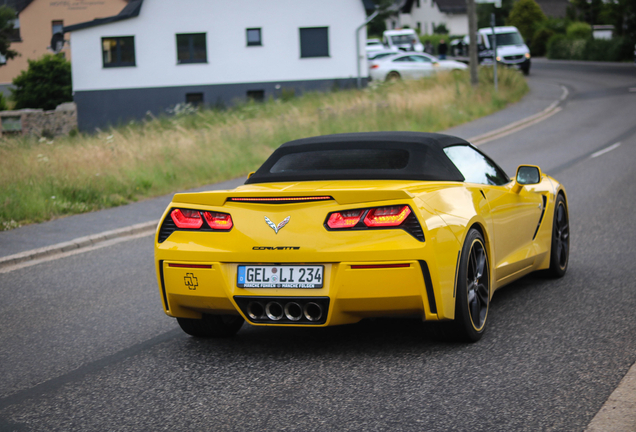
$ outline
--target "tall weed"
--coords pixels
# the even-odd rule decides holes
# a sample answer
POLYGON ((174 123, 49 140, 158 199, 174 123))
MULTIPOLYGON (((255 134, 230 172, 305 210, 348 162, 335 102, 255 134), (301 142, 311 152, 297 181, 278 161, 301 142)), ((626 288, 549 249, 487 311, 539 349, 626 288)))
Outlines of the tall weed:
POLYGON ((238 177, 256 169, 280 144, 293 139, 325 134, 384 130, 439 131, 481 117, 520 99, 528 88, 520 72, 504 69, 499 72, 499 94, 493 95, 491 69, 482 69, 479 88, 470 87, 468 73, 441 74, 431 79, 377 84, 362 90, 343 90, 327 93, 311 93, 258 103, 250 102, 225 110, 199 110, 187 115, 178 115, 129 124, 93 135, 78 134, 53 140, 30 138, 0 139, 0 229, 9 229, 22 224, 43 221, 60 216, 116 206, 137 200, 238 177))

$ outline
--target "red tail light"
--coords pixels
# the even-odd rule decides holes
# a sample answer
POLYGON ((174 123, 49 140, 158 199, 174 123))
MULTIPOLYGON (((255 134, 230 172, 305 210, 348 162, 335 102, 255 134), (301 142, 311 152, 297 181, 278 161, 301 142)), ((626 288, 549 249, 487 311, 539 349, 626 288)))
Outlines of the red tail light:
POLYGON ((408 217, 411 212, 410 208, 405 205, 403 206, 395 206, 381 207, 370 209, 364 219, 364 224, 369 227, 393 227, 398 226, 408 217))
POLYGON ((372 64, 370 67, 370 69, 374 69, 379 68, 379 64, 372 64))
POLYGON ((327 225, 332 229, 350 228, 356 225, 360 220, 364 211, 365 210, 349 210, 347 211, 332 213, 328 220, 327 225))
POLYGON ((228 230, 233 227, 233 222, 230 214, 211 212, 205 212, 203 214, 205 219, 211 229, 228 230))
POLYGON ((200 213, 196 210, 180 209, 176 209, 171 212, 172 219, 178 228, 193 229, 198 229, 202 226, 203 222, 200 213))

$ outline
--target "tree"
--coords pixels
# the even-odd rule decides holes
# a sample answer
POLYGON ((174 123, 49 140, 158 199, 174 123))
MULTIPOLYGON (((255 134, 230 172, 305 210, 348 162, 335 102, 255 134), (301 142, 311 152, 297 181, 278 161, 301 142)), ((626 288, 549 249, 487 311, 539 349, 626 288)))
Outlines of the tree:
POLYGON ((503 0, 500 8, 495 7, 495 5, 491 3, 480 3, 476 5, 477 9, 478 28, 491 27, 491 14, 495 13, 495 22, 496 26, 501 26, 505 25, 506 20, 508 17, 513 6, 513 0, 503 0))
POLYGON ((373 0, 378 9, 379 13, 367 26, 367 31, 369 35, 381 36, 386 29, 386 25, 385 21, 389 18, 395 13, 394 8, 394 0, 373 0))
POLYGON ((47 54, 37 60, 28 60, 29 67, 13 80, 12 97, 16 103, 15 109, 32 108, 41 108, 49 111, 62 103, 72 101, 71 67, 69 62, 59 55, 47 54))
POLYGON ((519 0, 514 5, 507 20, 507 25, 511 25, 517 27, 524 39, 528 42, 532 40, 535 30, 541 22, 547 20, 545 15, 537 3, 533 0, 519 0))
POLYGON ((7 60, 12 59, 18 55, 18 52, 10 49, 10 46, 14 29, 14 20, 17 18, 14 10, 7 6, 0 6, 0 54, 7 60))
POLYGON ((434 27, 433 32, 435 34, 445 34, 445 35, 449 34, 449 30, 447 28, 445 23, 442 23, 434 27))

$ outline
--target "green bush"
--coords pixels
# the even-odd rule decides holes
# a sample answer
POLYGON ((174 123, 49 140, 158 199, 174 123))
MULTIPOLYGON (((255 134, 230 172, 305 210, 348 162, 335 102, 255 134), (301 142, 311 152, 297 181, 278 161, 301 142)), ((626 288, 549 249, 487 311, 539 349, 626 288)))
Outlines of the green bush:
POLYGON ((0 111, 3 111, 8 109, 6 101, 6 99, 3 93, 0 92, 0 111))
POLYGON ((436 34, 448 35, 449 34, 449 30, 447 28, 445 23, 441 23, 440 25, 434 26, 434 28, 433 32, 436 34))
POLYGON ((542 27, 537 30, 534 34, 531 43, 530 49, 533 56, 545 56, 547 49, 547 44, 549 40, 555 33, 554 31, 546 27, 542 27))
POLYGON ((583 60, 588 61, 624 61, 633 59, 633 43, 629 38, 623 37, 614 38, 611 40, 602 40, 589 38, 585 39, 578 38, 574 39, 558 34, 551 37, 547 45, 547 57, 551 59, 583 60))
POLYGON ((28 69, 21 72, 13 81, 12 97, 15 102, 15 109, 32 108, 41 108, 45 110, 51 110, 61 103, 72 101, 71 67, 69 62, 59 55, 47 54, 37 60, 28 60, 28 69))
POLYGON ((592 34, 592 30, 590 25, 584 22, 573 22, 567 26, 566 34, 569 39, 586 39, 590 38, 592 34))

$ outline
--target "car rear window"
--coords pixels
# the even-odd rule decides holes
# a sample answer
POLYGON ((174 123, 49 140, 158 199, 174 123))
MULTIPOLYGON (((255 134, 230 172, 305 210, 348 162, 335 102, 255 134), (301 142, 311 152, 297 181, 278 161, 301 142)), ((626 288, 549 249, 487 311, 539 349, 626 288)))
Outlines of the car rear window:
POLYGON ((270 173, 282 173, 314 171, 343 171, 366 170, 398 170, 403 169, 407 166, 409 159, 409 152, 402 149, 343 149, 339 150, 326 150, 287 154, 281 157, 270 169, 270 173))

